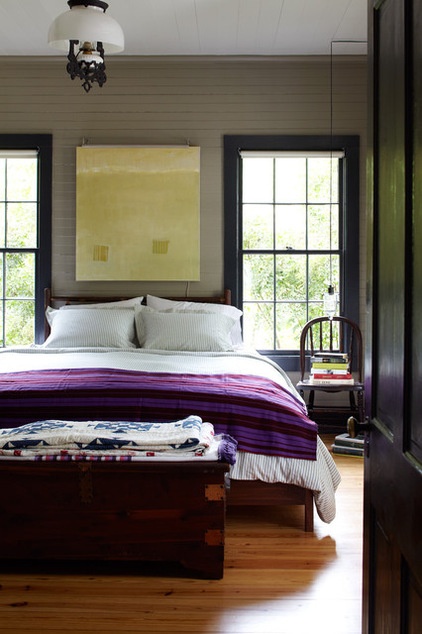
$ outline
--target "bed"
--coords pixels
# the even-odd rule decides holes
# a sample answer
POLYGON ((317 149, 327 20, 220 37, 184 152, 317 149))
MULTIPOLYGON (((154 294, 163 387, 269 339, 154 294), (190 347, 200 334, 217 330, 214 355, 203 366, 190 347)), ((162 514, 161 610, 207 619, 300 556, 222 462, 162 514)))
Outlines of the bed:
MULTIPOLYGON (((140 423, 164 424, 196 416, 204 426, 209 423, 218 446, 213 455, 179 456, 118 446, 112 448, 75 445, 73 451, 52 450, 48 441, 15 445, 0 442, 0 471, 3 484, 7 481, 8 501, 3 507, 0 559, 22 557, 90 558, 80 539, 66 552, 51 535, 60 530, 54 518, 63 513, 63 504, 41 522, 40 504, 49 504, 66 490, 67 501, 77 494, 69 492, 70 481, 78 482, 78 501, 70 504, 70 515, 82 516, 97 541, 100 535, 101 551, 91 552, 92 558, 129 559, 177 559, 211 577, 221 577, 224 557, 224 510, 226 505, 298 504, 304 507, 304 530, 313 531, 313 505, 324 522, 331 522, 335 515, 335 492, 341 478, 328 451, 317 434, 317 427, 307 416, 305 404, 286 375, 277 365, 242 344, 239 310, 230 305, 230 293, 210 298, 161 298, 153 296, 130 298, 72 298, 52 296, 46 289, 46 342, 41 346, 0 350, 0 428, 4 433, 47 422, 81 424, 94 421, 106 428, 110 423, 132 427, 140 423), (132 496, 121 492, 133 490, 133 482, 149 482, 147 500, 138 500, 136 509, 131 507, 132 496), (155 536, 158 518, 173 518, 169 534, 155 536), (119 521, 127 538, 130 548, 116 546, 119 521), (134 543, 133 534, 139 532, 133 517, 140 517, 142 526, 151 525, 134 543), (112 538, 101 536, 102 526, 112 517, 112 538), (29 544, 22 550, 10 547, 19 525, 19 542, 29 544), (42 487, 44 500, 34 505, 31 501, 42 487), (190 525, 201 523, 187 537, 186 526, 190 525), (159 496, 166 498, 158 511, 156 506, 159 496), (229 453, 220 450, 226 440, 229 446, 229 453), (178 496, 169 483, 185 492, 178 496), (31 512, 21 513, 26 500, 31 512), (172 499, 185 499, 174 508, 172 499), (123 529, 122 518, 129 518, 129 524, 123 529), (191 481, 199 488, 193 494, 191 481), (194 506, 186 507, 188 497, 194 506)), ((76 530, 86 538, 86 531, 77 524, 76 530)))

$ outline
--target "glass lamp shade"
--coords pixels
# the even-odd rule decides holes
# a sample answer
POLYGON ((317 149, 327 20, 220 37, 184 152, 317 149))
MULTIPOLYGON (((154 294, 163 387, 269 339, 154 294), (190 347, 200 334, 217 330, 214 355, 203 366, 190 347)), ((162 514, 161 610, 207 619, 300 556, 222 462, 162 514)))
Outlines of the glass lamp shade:
POLYGON ((69 10, 61 14, 54 20, 49 29, 48 36, 48 42, 50 46, 62 50, 69 51, 69 40, 77 40, 80 42, 101 42, 105 53, 116 53, 124 50, 124 36, 123 31, 119 24, 112 18, 105 13, 101 7, 90 5, 86 6, 82 5, 75 5, 69 10))
POLYGON ((338 293, 336 293, 332 285, 330 285, 327 292, 323 295, 324 312, 329 319, 331 319, 336 315, 338 304, 338 293))

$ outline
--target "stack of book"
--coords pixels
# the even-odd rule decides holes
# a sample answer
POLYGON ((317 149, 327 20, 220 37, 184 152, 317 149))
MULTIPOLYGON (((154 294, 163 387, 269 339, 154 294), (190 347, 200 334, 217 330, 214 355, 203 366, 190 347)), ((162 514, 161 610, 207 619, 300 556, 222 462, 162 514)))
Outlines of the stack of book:
POLYGON ((363 456, 364 454, 364 436, 359 434, 356 438, 351 438, 347 433, 336 435, 332 449, 333 453, 350 455, 363 456))
POLYGON ((309 383, 315 385, 349 385, 355 383, 350 370, 350 361, 347 353, 338 352, 317 352, 311 358, 311 370, 309 379, 309 383))

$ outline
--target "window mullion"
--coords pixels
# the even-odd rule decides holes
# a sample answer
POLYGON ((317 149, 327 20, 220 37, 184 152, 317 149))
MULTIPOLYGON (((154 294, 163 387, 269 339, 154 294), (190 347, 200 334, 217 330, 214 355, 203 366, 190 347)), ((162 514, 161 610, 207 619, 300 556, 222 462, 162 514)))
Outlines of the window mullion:
POLYGON ((305 277, 306 275, 305 288, 306 316, 306 321, 310 320, 309 319, 309 299, 310 273, 309 250, 309 178, 308 159, 306 159, 306 164, 305 171, 306 175, 305 180, 305 207, 306 211, 305 216, 306 219, 305 224, 305 240, 306 262, 305 277))

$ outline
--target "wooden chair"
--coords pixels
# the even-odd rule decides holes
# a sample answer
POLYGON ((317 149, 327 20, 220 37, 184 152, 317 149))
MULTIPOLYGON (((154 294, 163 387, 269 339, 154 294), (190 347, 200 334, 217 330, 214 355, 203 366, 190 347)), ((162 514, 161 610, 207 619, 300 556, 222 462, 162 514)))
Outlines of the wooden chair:
POLYGON ((349 416, 355 416, 359 422, 363 422, 365 417, 364 408, 363 359, 362 335, 359 327, 354 321, 342 316, 335 316, 331 318, 324 316, 308 321, 302 331, 300 339, 300 380, 296 386, 300 394, 305 398, 305 392, 308 393, 307 407, 310 418, 317 414, 345 414, 349 416), (313 385, 305 375, 310 371, 310 358, 318 352, 343 352, 348 354, 351 369, 355 380, 353 384, 329 385, 313 385), (349 392, 349 405, 315 404, 315 394, 319 392, 331 393, 338 392, 349 392))

